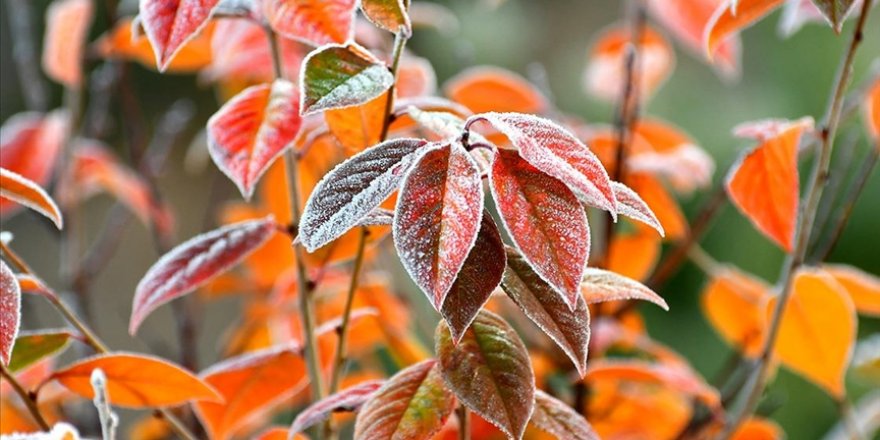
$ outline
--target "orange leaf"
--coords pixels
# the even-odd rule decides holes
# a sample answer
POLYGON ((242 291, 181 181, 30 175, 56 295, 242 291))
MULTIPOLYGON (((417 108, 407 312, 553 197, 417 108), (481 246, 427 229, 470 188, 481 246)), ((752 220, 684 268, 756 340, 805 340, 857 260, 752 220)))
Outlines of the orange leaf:
POLYGON ((703 39, 707 56, 712 59, 717 48, 728 36, 741 30, 753 24, 783 4, 785 0, 739 0, 735 13, 727 2, 723 2, 718 6, 706 26, 703 39))
POLYGON ((78 87, 82 81, 82 68, 84 52, 84 47, 93 15, 93 2, 89 0, 59 0, 51 3, 47 10, 43 54, 42 59, 43 69, 50 78, 70 88, 78 87))
POLYGON ((300 39, 318 45, 330 43, 342 43, 348 41, 352 36, 356 4, 355 0, 268 0, 263 3, 265 16, 274 30, 287 38, 300 39))
POLYGON ((546 99, 535 87, 522 77, 512 72, 500 68, 483 66, 468 69, 448 81, 444 87, 444 92, 450 99, 463 105, 475 113, 494 111, 500 112, 541 113, 545 111, 549 105, 546 99))
POLYGON ((681 210, 676 200, 656 177, 646 173, 632 173, 626 177, 625 181, 644 201, 657 218, 665 233, 664 240, 675 241, 683 239, 687 234, 689 229, 688 222, 681 210))
MULTIPOLYGON (((158 69, 152 45, 144 35, 133 33, 133 27, 138 25, 129 17, 124 17, 117 21, 114 27, 105 34, 95 43, 97 50, 103 57, 128 59, 136 61, 141 64, 152 69, 158 69)), ((196 36, 184 44, 176 55, 165 68, 166 73, 175 72, 184 73, 198 71, 210 64, 212 58, 211 41, 215 26, 213 20, 196 36)))
POLYGON ((646 228, 639 228, 635 234, 615 234, 608 251, 608 269, 621 275, 637 280, 645 280, 650 274, 657 262, 660 255, 661 245, 661 240, 655 232, 646 228))
POLYGON ((701 299, 701 306, 709 322, 725 341, 742 351, 745 356, 755 357, 759 355, 763 347, 766 328, 765 309, 770 297, 770 286, 764 282, 747 274, 731 268, 716 273, 704 290, 701 299))
POLYGON ((870 316, 880 316, 880 279, 875 275, 867 273, 851 266, 839 264, 829 264, 821 267, 837 280, 847 291, 858 313, 870 316))
POLYGON ((788 252, 792 250, 797 219, 799 188, 797 161, 798 144, 804 132, 812 130, 813 124, 812 118, 807 117, 796 121, 778 120, 766 120, 744 124, 734 129, 734 133, 741 137, 756 138, 760 143, 757 147, 746 153, 732 169, 726 180, 726 188, 732 202, 759 230, 788 252))
POLYGON ((12 200, 30 208, 52 220, 58 229, 63 229, 63 220, 60 210, 54 201, 45 191, 32 181, 18 174, 0 167, 0 196, 7 199, 12 200))
POLYGON ((222 400, 220 395, 209 385, 180 367, 156 357, 139 354, 124 354, 99 355, 81 360, 53 373, 50 379, 56 380, 75 394, 90 399, 94 397, 94 391, 90 382, 91 372, 99 367, 106 374, 110 404, 126 407, 141 408, 175 406, 189 401, 222 400))
MULTIPOLYGON (((253 21, 234 18, 216 20, 216 27, 210 40, 211 62, 199 75, 210 81, 223 80, 241 80, 256 82, 270 82, 274 77, 270 47, 265 30, 262 26, 253 21)), ((278 38, 284 64, 284 71, 289 79, 298 74, 305 51, 299 42, 284 38, 278 38)), ((182 50, 178 57, 184 55, 182 50)), ((190 45, 196 44, 194 40, 190 45)))
POLYGON ((870 89, 866 95, 866 98, 863 104, 864 110, 864 118, 868 133, 874 138, 875 142, 880 142, 880 75, 874 81, 870 89))
MULTIPOLYGON (((844 375, 853 351, 856 335, 856 316, 854 307, 844 288, 826 273, 815 269, 802 269, 794 276, 791 295, 783 313, 775 346, 775 353, 784 365, 822 388, 838 400, 845 395, 844 375)), ((772 314, 778 298, 774 297, 769 302, 767 310, 768 316, 772 314)))
POLYGON ((330 131, 339 142, 346 149, 347 155, 351 155, 379 143, 384 121, 384 112, 389 92, 386 92, 363 104, 355 106, 329 110, 324 113, 324 118, 330 131))
MULTIPOLYGON (((615 103, 623 89, 626 76, 626 49, 632 42, 631 30, 627 26, 616 25, 608 29, 604 30, 597 41, 590 50, 588 64, 583 76, 584 87, 592 94, 606 101, 615 103)), ((638 93, 641 98, 649 98, 669 76, 675 64, 675 54, 667 40, 653 28, 646 26, 642 31, 638 45, 639 61, 639 69, 638 78, 639 82, 638 93)))
POLYGON ((742 424, 734 433, 731 438, 733 440, 779 440, 783 438, 784 434, 781 428, 772 420, 754 417, 751 417, 742 424))
POLYGON ((395 87, 396 98, 400 99, 427 96, 433 95, 436 91, 437 83, 436 75, 432 65, 427 59, 414 56, 406 56, 401 59, 397 74, 397 79, 395 87))

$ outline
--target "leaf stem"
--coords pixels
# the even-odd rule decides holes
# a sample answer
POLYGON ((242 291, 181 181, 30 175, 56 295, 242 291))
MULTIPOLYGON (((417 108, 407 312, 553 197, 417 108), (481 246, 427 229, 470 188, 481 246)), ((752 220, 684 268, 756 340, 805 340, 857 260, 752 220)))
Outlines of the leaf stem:
POLYGON ((0 362, 0 376, 8 382, 24 403, 34 419, 43 431, 50 431, 50 427, 40 412, 35 399, 33 395, 24 389, 24 388, 2 362, 0 362))
POLYGON ((694 245, 687 251, 688 258, 708 276, 713 276, 723 269, 723 265, 716 260, 699 245, 694 245))
POLYGON ((264 26, 264 27, 270 47, 269 47, 272 60, 272 64, 274 75, 276 79, 285 79, 284 72, 283 57, 277 35, 269 25, 264 26))
POLYGON ((459 423, 458 436, 458 440, 471 440, 471 432, 470 413, 466 407, 460 404, 456 409, 456 415, 459 423))
POLYGON ((803 264, 822 193, 830 166, 835 136, 840 122, 844 99, 844 94, 851 79, 855 54, 863 38, 863 31, 873 0, 864 0, 849 46, 841 61, 835 85, 833 87, 824 125, 821 132, 819 150, 808 183, 804 197, 805 201, 796 232, 796 244, 792 253, 787 256, 779 282, 781 291, 770 321, 766 341, 753 374, 753 378, 742 392, 745 397, 743 404, 726 425, 720 437, 728 440, 743 421, 753 413, 766 384, 773 351, 780 326, 781 318, 792 292, 792 278, 799 267, 803 264))

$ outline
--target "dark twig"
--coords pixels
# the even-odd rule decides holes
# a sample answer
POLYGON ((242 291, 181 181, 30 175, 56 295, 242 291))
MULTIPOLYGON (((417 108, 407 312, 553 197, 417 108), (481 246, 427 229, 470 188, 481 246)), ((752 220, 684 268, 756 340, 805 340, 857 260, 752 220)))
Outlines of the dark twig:
POLYGON ((34 3, 32 0, 7 0, 8 12, 8 23, 10 27, 10 33, 13 44, 13 57, 17 71, 20 86, 27 108, 36 111, 45 111, 48 107, 48 90, 40 68, 39 51, 35 44, 39 40, 33 29, 33 12, 32 7, 34 3))

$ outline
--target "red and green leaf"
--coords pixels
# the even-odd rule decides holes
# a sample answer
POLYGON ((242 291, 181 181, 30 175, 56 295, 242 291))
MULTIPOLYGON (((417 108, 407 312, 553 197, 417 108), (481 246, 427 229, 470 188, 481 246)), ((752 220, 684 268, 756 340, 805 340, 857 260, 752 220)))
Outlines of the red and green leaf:
POLYGON ((69 332, 65 330, 42 330, 36 331, 21 332, 16 339, 8 365, 9 370, 12 372, 20 371, 37 362, 47 357, 53 356, 66 348, 73 335, 69 332))
POLYGON ((301 111, 304 115, 331 109, 349 107, 365 103, 379 96, 392 86, 394 79, 388 68, 365 49, 354 42, 347 45, 329 45, 316 49, 305 59, 301 76, 301 111))
POLYGON ((409 0, 361 0, 360 6, 367 19, 379 27, 388 31, 395 33, 402 29, 405 34, 411 33, 411 25, 406 6, 409 0))

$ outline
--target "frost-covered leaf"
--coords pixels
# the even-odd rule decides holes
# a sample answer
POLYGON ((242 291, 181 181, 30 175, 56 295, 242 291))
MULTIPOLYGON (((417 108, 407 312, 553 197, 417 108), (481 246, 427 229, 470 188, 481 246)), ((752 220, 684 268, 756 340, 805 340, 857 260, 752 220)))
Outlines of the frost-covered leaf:
POLYGON ((525 346, 517 334, 501 317, 486 311, 481 311, 458 344, 454 344, 449 328, 444 321, 440 323, 435 333, 435 351, 438 357, 441 373, 446 384, 465 406, 496 426, 511 438, 521 439, 534 407, 535 399, 535 379, 528 353, 525 346))
POLYGON ((551 434, 560 440, 600 440, 598 435, 583 416, 574 411, 570 406, 541 390, 535 390, 535 408, 530 421, 544 431, 551 434))
POLYGON ((0 361, 7 365, 9 364, 11 355, 15 344, 16 337, 20 328, 21 310, 21 292, 19 284, 14 274, 4 261, 0 261, 0 331, 0 361))
POLYGON ((73 335, 69 331, 63 330, 42 330, 38 331, 29 331, 21 332, 16 339, 9 362, 8 367, 11 372, 19 371, 33 364, 42 359, 53 355, 63 350, 67 345, 73 335))
POLYGON ((444 385, 436 360, 430 359, 404 369, 391 378, 363 405, 356 419, 354 438, 361 440, 429 439, 442 428, 455 406, 455 397, 444 385))
POLYGON ((857 4, 857 0, 812 0, 823 16, 834 29, 838 33, 842 30, 843 24, 847 17, 854 8, 853 7, 857 4))
POLYGON ((375 208, 358 222, 359 226, 389 225, 393 223, 394 212, 388 209, 380 208, 375 208))
POLYGON ((42 66, 47 76, 69 88, 79 87, 82 81, 85 46, 93 16, 93 2, 89 0, 59 0, 51 2, 46 13, 45 35, 43 41, 42 66))
POLYGON ((659 220, 644 200, 633 190, 624 184, 617 182, 612 182, 612 185, 617 203, 618 213, 639 221, 653 227, 661 236, 665 235, 664 230, 659 220))
POLYGON ((178 246, 163 256, 151 267, 138 284, 135 294, 129 328, 129 333, 134 334, 144 319, 154 310, 161 305, 190 292, 232 267, 271 238, 278 228, 274 218, 270 216, 262 219, 232 224, 195 237, 178 246))
POLYGON ((95 356, 78 361, 53 373, 50 378, 55 380, 77 395, 90 399, 94 398, 94 390, 91 384, 92 371, 99 368, 105 373, 107 381, 106 387, 113 405, 135 408, 147 408, 179 405, 188 401, 210 400, 215 402, 223 399, 212 387, 182 368, 159 358, 140 354, 122 353, 114 353, 95 356))
POLYGON ((761 144, 743 155, 737 164, 732 167, 725 184, 727 192, 733 204, 763 233, 788 252, 792 250, 797 220, 799 193, 799 183, 797 163, 798 145, 803 133, 812 129, 813 119, 808 117, 796 121, 776 120, 766 120, 744 124, 734 129, 735 134, 741 137, 756 138, 761 144))
POLYGON ((731 9, 728 3, 720 2, 712 16, 706 24, 703 38, 706 54, 711 60, 719 45, 730 36, 753 24, 783 4, 785 0, 740 0, 735 12, 731 9))
POLYGON ((393 84, 394 78, 388 68, 365 49, 354 42, 347 45, 326 45, 313 51, 304 61, 301 76, 301 113, 306 114, 316 113, 324 110, 347 107, 365 103, 381 95, 393 84))
POLYGON ((329 243, 342 235, 366 217, 396 190, 412 164, 417 158, 417 152, 428 143, 422 139, 395 139, 372 147, 350 158, 336 167, 323 177, 312 192, 306 204, 301 221, 298 239, 310 253, 329 243))
POLYGON ((393 233, 394 243, 403 266, 428 298, 438 312, 475 242, 479 231, 483 209, 483 194, 481 177, 476 163, 462 145, 457 142, 443 145, 425 152, 411 169, 401 187, 394 218, 393 233))
POLYGON ((507 259, 502 238, 494 221, 489 213, 484 210, 480 228, 476 241, 453 284, 443 303, 440 311, 450 328, 453 338, 456 343, 460 340, 464 333, 502 279, 507 259))
POLYGON ((501 149, 496 152, 490 175, 492 193, 504 225, 525 259, 538 275, 564 296, 572 309, 575 305, 579 294, 578 288, 588 261, 590 243, 589 227, 585 213, 573 192, 559 180, 542 172, 518 156, 514 151, 501 149))
POLYGON ((40 187, 36 183, 17 173, 8 170, 4 168, 0 168, 0 197, 2 197, 28 207, 48 218, 53 222, 58 229, 63 229, 63 220, 61 212, 54 200, 40 187))
POLYGON ((319 45, 330 43, 343 43, 351 39, 353 31, 353 23, 356 6, 356 0, 264 0, 264 13, 273 29, 280 34, 288 38, 298 39, 312 44, 319 45))
MULTIPOLYGON (((217 19, 213 34, 210 39, 210 58, 208 66, 200 71, 199 77, 208 81, 233 80, 245 81, 249 84, 254 83, 271 82, 274 78, 274 71, 271 48, 265 29, 257 22, 236 18, 217 19)), ((307 50, 297 41, 284 38, 277 38, 283 64, 283 71, 287 79, 292 79, 298 75, 307 50)), ((182 53, 175 61, 182 57, 182 53)))
POLYGON ((585 375, 590 332, 590 316, 587 304, 583 297, 579 296, 573 310, 567 303, 553 288, 538 276, 526 261, 513 249, 507 249, 507 266, 502 283, 502 288, 524 313, 530 319, 560 347, 572 361, 581 376, 585 375))
POLYGON ((663 298, 646 286, 634 280, 613 272, 596 268, 586 268, 581 286, 581 292, 587 303, 591 304, 600 302, 620 300, 644 300, 655 304, 667 311, 668 306, 663 298))
POLYGON ((139 0, 139 17, 145 33, 153 48, 159 70, 164 71, 174 57, 187 42, 196 36, 207 23, 213 11, 219 0, 139 0))
POLYGON ((486 113, 475 115, 468 119, 469 125, 477 121, 485 121, 504 134, 519 151, 520 156, 532 165, 543 172, 560 180, 581 196, 588 205, 607 210, 616 218, 617 211, 615 198, 610 179, 601 162, 583 143, 562 127, 552 121, 535 116, 515 113, 486 113))
POLYGON ((406 6, 409 2, 408 0, 361 0, 360 6, 368 20, 385 30, 396 33, 402 27, 404 32, 408 35, 411 31, 411 25, 406 6))
POLYGON ((296 88, 292 83, 285 80, 277 80, 270 84, 263 84, 250 87, 237 94, 209 119, 207 127, 208 150, 215 163, 237 186, 244 197, 248 200, 253 193, 256 183, 277 157, 284 153, 293 143, 300 130, 301 122, 298 93, 296 88))
POLYGON ((355 412, 382 387, 385 381, 379 380, 372 380, 363 382, 359 384, 345 389, 333 395, 327 397, 311 405, 298 414, 289 429, 290 434, 300 433, 319 422, 325 420, 334 412, 344 411, 355 412))

